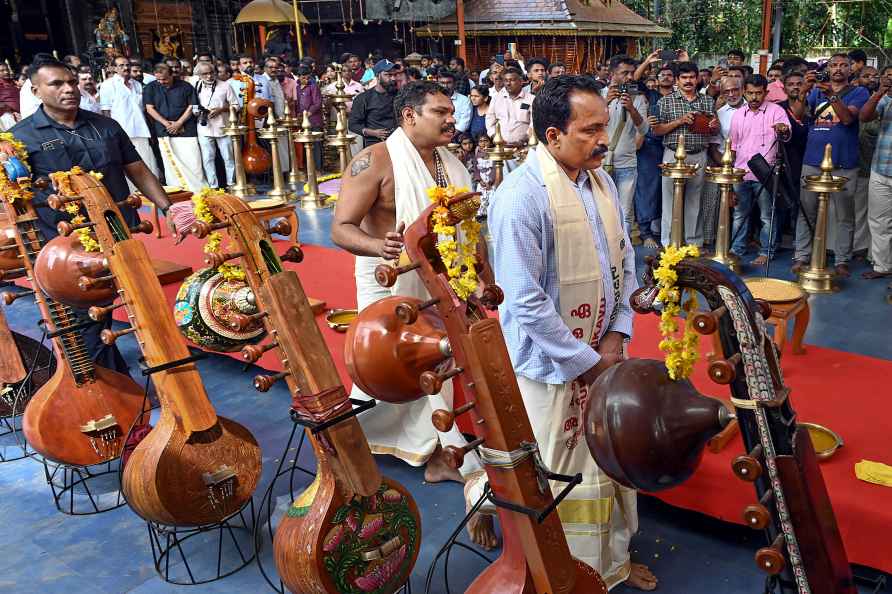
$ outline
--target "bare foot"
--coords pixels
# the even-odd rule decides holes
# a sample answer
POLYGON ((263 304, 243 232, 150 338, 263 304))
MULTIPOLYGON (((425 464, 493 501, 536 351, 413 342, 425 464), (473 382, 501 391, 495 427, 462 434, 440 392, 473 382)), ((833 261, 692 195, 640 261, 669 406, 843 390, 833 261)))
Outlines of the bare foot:
POLYGON ((764 255, 760 255, 750 263, 754 266, 765 266, 768 262, 768 257, 764 255))
POLYGON ((644 591, 651 591, 656 589, 658 581, 654 575, 644 564, 632 563, 630 574, 625 583, 627 586, 644 591))
POLYGON ((872 270, 862 273, 862 278, 870 280, 883 278, 892 277, 892 272, 879 272, 872 270))
POLYGON ((835 273, 837 277, 842 278, 849 278, 851 275, 848 264, 844 263, 841 263, 836 265, 835 269, 835 273))
POLYGON ((447 481, 454 481, 460 483, 466 482, 458 471, 447 465, 444 457, 442 448, 438 445, 436 449, 427 462, 425 469, 424 480, 428 483, 435 483, 447 481))
POLYGON ((659 249, 659 244, 652 238, 649 237, 645 239, 644 244, 644 248, 648 249, 652 249, 654 250, 659 249))
MULTIPOLYGON (((499 546, 500 543, 494 527, 494 516, 490 514, 479 511, 468 520, 467 527, 469 535, 471 541, 483 549, 489 551, 499 546)), ((470 500, 469 491, 474 487, 477 482, 477 476, 472 474, 465 486, 464 490, 464 494, 466 502, 466 511, 469 511, 478 502, 470 500)))

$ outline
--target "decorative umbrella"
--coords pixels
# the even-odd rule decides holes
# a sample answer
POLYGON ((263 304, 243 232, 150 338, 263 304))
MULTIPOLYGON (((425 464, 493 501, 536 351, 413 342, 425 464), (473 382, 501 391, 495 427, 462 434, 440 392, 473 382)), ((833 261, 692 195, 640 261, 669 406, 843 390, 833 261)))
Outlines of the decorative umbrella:
MULTIPOLYGON (((242 8, 235 20, 234 24, 255 24, 270 25, 293 24, 295 20, 295 10, 292 5, 282 0, 254 0, 242 8)), ((302 24, 309 24, 308 20, 298 9, 296 13, 302 24)))

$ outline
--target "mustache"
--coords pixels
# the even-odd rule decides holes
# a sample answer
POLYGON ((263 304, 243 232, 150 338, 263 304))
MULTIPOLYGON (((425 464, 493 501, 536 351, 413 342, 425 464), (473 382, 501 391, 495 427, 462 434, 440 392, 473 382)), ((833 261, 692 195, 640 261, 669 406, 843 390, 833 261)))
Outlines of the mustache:
POLYGON ((445 133, 449 132, 450 133, 454 134, 456 130, 454 125, 447 125, 442 128, 442 132, 445 133))
POLYGON ((591 153, 590 158, 595 158, 607 153, 609 150, 608 146, 603 144, 599 144, 591 153))

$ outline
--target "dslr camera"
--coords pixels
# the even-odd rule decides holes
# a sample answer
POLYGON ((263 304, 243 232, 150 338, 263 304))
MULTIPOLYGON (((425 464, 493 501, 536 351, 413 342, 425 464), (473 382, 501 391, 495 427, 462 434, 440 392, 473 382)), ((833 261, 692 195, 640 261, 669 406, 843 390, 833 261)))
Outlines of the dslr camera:
POLYGON ((208 124, 209 110, 202 106, 198 106, 198 124, 201 126, 207 126, 208 124))
POLYGON ((616 90, 620 95, 627 94, 633 96, 639 94, 639 88, 637 83, 633 82, 628 82, 617 85, 616 90))
POLYGON ((816 82, 822 82, 820 83, 830 82, 831 78, 830 74, 825 68, 816 72, 815 77, 816 82))

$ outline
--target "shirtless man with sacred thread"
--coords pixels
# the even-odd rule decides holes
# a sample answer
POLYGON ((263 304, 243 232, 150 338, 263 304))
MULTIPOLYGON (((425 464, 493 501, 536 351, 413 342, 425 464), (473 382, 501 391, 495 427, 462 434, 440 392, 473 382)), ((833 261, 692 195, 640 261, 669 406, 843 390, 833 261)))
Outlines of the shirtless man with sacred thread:
MULTIPOLYGON (((374 277, 375 267, 384 261, 398 261, 403 249, 402 231, 431 203, 426 190, 434 186, 472 187, 468 171, 457 158, 444 148, 455 134, 454 110, 450 99, 438 84, 428 81, 416 81, 403 86, 393 102, 398 127, 385 141, 366 148, 354 158, 344 176, 332 229, 332 241, 356 256, 357 308, 361 310, 380 299, 394 295, 408 296, 428 300, 430 296, 415 271, 400 275, 392 288, 379 287, 374 277)), ((377 406, 359 417, 373 453, 393 455, 414 466, 426 464, 425 481, 432 482, 451 480, 463 482, 471 475, 483 472, 477 456, 466 456, 464 465, 456 471, 447 466, 442 455, 443 446, 462 446, 467 443, 456 427, 447 433, 438 433, 431 423, 431 413, 437 409, 452 409, 452 383, 447 381, 440 394, 399 405, 379 402, 377 406)), ((491 516, 477 515, 469 524, 470 537, 483 548, 490 549, 497 545, 491 516)), ((351 396, 362 399, 371 398, 354 385, 351 396)))

